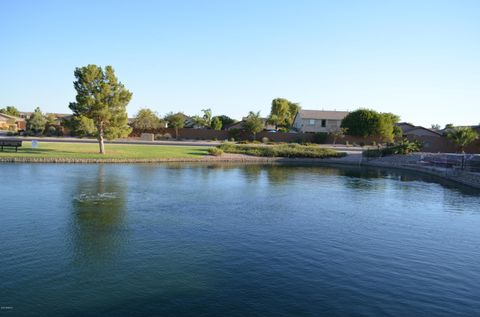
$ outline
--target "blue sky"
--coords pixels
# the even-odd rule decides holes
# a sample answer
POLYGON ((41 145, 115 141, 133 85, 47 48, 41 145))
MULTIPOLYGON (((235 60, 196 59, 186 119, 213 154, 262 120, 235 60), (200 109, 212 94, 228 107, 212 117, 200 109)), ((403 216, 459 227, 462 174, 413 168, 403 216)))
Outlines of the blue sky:
POLYGON ((199 114, 202 108, 210 107, 215 115, 224 114, 239 119, 253 109, 267 116, 272 98, 280 97, 299 102, 304 109, 352 110, 363 107, 399 114, 402 120, 428 126, 433 123, 480 124, 480 1, 367 1, 238 0, 208 1, 40 1, 0 0, 0 107, 14 105, 23 110, 32 110, 36 105, 48 112, 69 112, 68 103, 75 98, 73 68, 89 64, 113 65, 120 80, 134 93, 127 111, 133 116, 139 108, 150 107, 162 115, 170 111, 182 111, 188 114, 199 114))

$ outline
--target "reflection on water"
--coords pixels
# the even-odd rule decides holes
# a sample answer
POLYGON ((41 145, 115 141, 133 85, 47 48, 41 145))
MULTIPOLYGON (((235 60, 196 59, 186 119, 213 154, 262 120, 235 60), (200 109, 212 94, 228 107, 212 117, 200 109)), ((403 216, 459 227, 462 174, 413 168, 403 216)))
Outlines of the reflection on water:
POLYGON ((30 316, 318 316, 323 314, 342 316, 362 315, 417 316, 480 316, 480 297, 477 289, 480 282, 480 230, 480 192, 461 188, 435 178, 389 170, 305 166, 215 164, 57 165, 0 165, 0 175, 10 180, 2 189, 0 244, 0 304, 17 307, 13 315, 30 316))
POLYGON ((108 258, 116 253, 116 248, 120 247, 126 233, 124 220, 125 216, 126 193, 128 190, 127 183, 120 177, 114 173, 106 173, 104 164, 95 166, 96 170, 88 172, 90 173, 82 177, 78 177, 74 185, 74 192, 72 195, 72 241, 74 245, 76 260, 89 261, 108 258))

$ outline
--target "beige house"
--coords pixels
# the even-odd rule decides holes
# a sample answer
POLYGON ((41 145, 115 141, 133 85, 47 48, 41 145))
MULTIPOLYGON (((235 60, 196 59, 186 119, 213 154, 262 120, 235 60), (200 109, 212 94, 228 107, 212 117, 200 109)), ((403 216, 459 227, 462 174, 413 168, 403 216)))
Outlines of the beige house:
POLYGON ((0 130, 3 130, 16 131, 20 129, 25 129, 26 124, 25 119, 9 115, 2 113, 0 113, 0 130))
POLYGON ((335 111, 313 110, 300 110, 295 117, 293 124, 293 128, 300 132, 314 132, 312 133, 321 132, 332 132, 337 130, 340 128, 341 122, 348 114, 348 111, 335 111))

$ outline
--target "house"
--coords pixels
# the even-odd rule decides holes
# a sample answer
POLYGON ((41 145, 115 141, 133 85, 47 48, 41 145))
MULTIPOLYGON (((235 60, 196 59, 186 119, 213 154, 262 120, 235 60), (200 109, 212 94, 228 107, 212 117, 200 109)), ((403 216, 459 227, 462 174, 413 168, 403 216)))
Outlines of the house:
MULTIPOLYGON (((240 121, 236 122, 225 126, 225 127, 222 128, 225 130, 232 130, 234 129, 243 130, 243 125, 246 119, 246 117, 245 117, 240 121)), ((267 118, 261 118, 264 124, 264 130, 275 130, 275 126, 269 123, 268 122, 267 118)))
POLYGON ((419 137, 423 136, 434 137, 441 137, 442 133, 432 129, 425 128, 421 126, 416 126, 412 124, 404 122, 403 122, 395 124, 402 130, 402 134, 407 137, 419 137))
POLYGON ((239 130, 243 129, 244 120, 240 120, 242 121, 235 122, 225 126, 225 127, 222 128, 225 130, 232 130, 239 129, 239 130))
POLYGON ((312 133, 321 132, 330 132, 340 129, 341 121, 350 113, 347 111, 339 111, 309 110, 300 110, 295 116, 293 124, 293 128, 300 132, 314 132, 312 133))
MULTIPOLYGON (((469 125, 467 126, 457 126, 455 127, 462 128, 470 128, 477 132, 479 135, 480 133, 480 125, 469 125)), ((451 131, 453 129, 451 128, 446 128, 439 131, 439 132, 444 134, 444 135, 451 131)))
POLYGON ((409 131, 414 129, 418 127, 410 123, 404 122, 400 122, 395 125, 401 129, 403 134, 405 134, 409 131))
POLYGON ((25 119, 9 115, 2 113, 0 113, 0 130, 11 130, 9 131, 25 130, 26 128, 26 123, 25 119))

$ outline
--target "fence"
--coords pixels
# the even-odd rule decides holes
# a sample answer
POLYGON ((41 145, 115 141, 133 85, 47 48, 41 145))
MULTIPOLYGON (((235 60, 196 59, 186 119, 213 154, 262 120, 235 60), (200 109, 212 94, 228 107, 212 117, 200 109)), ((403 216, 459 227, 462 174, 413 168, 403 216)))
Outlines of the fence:
MULTIPOLYGON (((236 140, 252 140, 252 135, 243 131, 228 131, 222 130, 218 131, 210 129, 203 129, 183 128, 178 130, 178 137, 181 139, 206 140, 225 140, 233 137, 236 140)), ((418 140, 423 146, 422 151, 434 153, 454 153, 459 149, 444 136, 407 136, 410 141, 418 140)), ((256 140, 261 140, 265 137, 274 142, 294 142, 298 143, 315 141, 315 134, 311 133, 290 133, 262 131, 256 134, 256 140)), ((334 139, 333 135, 328 135, 324 143, 332 144, 332 143, 364 146, 365 145, 375 145, 385 143, 381 138, 369 137, 359 137, 347 135, 341 138, 334 139)), ((134 130, 130 136, 135 137, 140 137, 141 133, 152 133, 156 135, 163 135, 168 134, 172 137, 175 137, 175 129, 169 128, 162 128, 150 130, 134 130)), ((480 153, 480 139, 465 147, 466 153, 480 153)))
POLYGON ((417 164, 436 168, 440 168, 452 171, 463 171, 476 173, 480 173, 480 155, 466 154, 422 154, 417 164))

